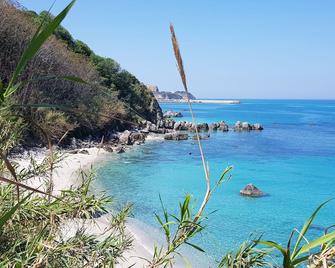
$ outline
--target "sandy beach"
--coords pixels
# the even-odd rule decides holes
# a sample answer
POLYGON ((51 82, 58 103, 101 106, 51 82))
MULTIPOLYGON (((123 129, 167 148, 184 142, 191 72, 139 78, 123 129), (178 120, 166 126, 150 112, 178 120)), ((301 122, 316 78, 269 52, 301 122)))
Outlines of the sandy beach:
MULTIPOLYGON (((58 195, 61 191, 80 184, 79 177, 80 171, 89 169, 101 164, 114 154, 95 147, 93 148, 83 148, 78 151, 85 151, 85 153, 78 153, 74 154, 67 151, 61 151, 61 160, 56 166, 53 172, 53 181, 54 185, 53 194, 58 195)), ((124 268, 133 265, 132 267, 145 267, 147 262, 140 258, 145 258, 150 259, 153 255, 153 250, 155 245, 162 245, 164 241, 159 230, 137 220, 132 218, 128 218, 126 227, 128 233, 133 239, 133 245, 132 249, 125 252, 124 257, 116 267, 124 268)), ((72 235, 80 228, 84 226, 89 234, 102 235, 101 237, 109 233, 104 232, 108 229, 111 215, 107 214, 95 219, 83 221, 75 219, 64 223, 61 231, 63 236, 68 237, 72 235)), ((46 149, 24 153, 23 157, 11 159, 17 163, 19 168, 28 168, 30 161, 30 157, 33 156, 37 163, 41 162, 48 153, 46 149)), ((46 187, 43 178, 35 178, 26 183, 30 186, 45 190, 46 187)), ((174 267, 184 267, 183 262, 177 258, 176 263, 174 267)), ((161 138, 154 136, 149 138, 149 140, 154 140, 161 138)), ((197 268, 197 265, 192 266, 197 268)))
MULTIPOLYGON (((85 150, 85 153, 78 153, 74 154, 67 151, 61 152, 61 161, 55 165, 56 167, 53 172, 53 181, 54 185, 53 194, 58 195, 63 190, 69 189, 72 186, 76 186, 80 183, 79 179, 80 171, 92 168, 106 160, 111 154, 103 149, 93 147, 95 148, 83 148, 79 151, 85 150)), ((152 250, 154 247, 154 241, 150 239, 133 223, 127 223, 127 230, 129 234, 134 240, 132 250, 125 252, 124 256, 125 260, 116 267, 128 267, 136 262, 135 267, 142 267, 146 264, 144 260, 137 258, 139 256, 143 258, 150 258, 152 255, 152 250)), ((106 235, 105 230, 108 229, 111 215, 108 214, 93 220, 88 220, 83 223, 81 220, 75 220, 65 223, 62 232, 69 237, 75 233, 83 224, 89 234, 106 235)), ((27 153, 22 157, 13 159, 19 166, 19 168, 27 168, 30 163, 30 156, 34 156, 34 158, 38 163, 42 162, 48 152, 46 149, 27 153)), ((35 178, 26 183, 30 186, 45 190, 46 186, 45 185, 44 178, 35 178)))

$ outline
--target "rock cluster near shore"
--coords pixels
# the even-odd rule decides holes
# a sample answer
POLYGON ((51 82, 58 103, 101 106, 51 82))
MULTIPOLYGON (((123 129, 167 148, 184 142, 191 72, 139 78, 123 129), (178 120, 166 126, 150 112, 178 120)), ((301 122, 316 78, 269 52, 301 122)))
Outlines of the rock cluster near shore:
POLYGON ((237 131, 244 131, 259 130, 263 130, 263 126, 261 124, 257 123, 253 124, 249 124, 248 122, 244 122, 238 121, 235 123, 234 130, 237 131))
MULTIPOLYGON (((149 133, 164 134, 164 140, 174 140, 176 141, 189 139, 190 133, 195 133, 196 129, 201 133, 207 133, 200 135, 200 139, 205 140, 210 138, 209 132, 220 131, 224 132, 233 131, 248 131, 263 130, 262 125, 258 123, 254 124, 249 124, 251 123, 237 121, 234 126, 231 127, 223 121, 215 123, 200 123, 196 125, 191 122, 181 121, 183 122, 175 122, 174 120, 165 118, 165 119, 160 120, 155 124, 149 121, 142 122, 140 128, 136 130, 127 130, 123 132, 115 133, 110 133, 105 140, 99 141, 90 137, 85 141, 73 138, 72 139, 69 146, 71 153, 86 153, 81 151, 82 148, 86 148, 99 147, 104 149, 109 152, 122 153, 126 151, 127 146, 144 144, 146 138, 149 133)), ((194 135, 190 136, 194 141, 198 138, 194 135)))
POLYGON ((158 121, 156 125, 150 122, 144 122, 143 132, 152 132, 161 134, 165 134, 174 131, 182 131, 195 132, 197 128, 198 132, 221 131, 226 132, 231 130, 236 131, 253 131, 257 130, 259 131, 263 130, 263 126, 259 123, 251 124, 249 122, 245 122, 237 121, 234 126, 230 127, 228 124, 223 121, 215 123, 200 123, 196 125, 191 122, 184 121, 176 122, 171 119, 163 119, 158 121))

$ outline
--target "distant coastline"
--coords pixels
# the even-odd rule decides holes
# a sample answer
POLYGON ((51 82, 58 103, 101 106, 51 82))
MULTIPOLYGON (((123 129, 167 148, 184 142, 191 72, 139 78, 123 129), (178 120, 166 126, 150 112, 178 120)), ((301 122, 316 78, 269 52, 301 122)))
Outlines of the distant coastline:
MULTIPOLYGON (((190 101, 193 103, 197 103, 214 104, 239 104, 241 103, 240 100, 220 100, 202 99, 191 99, 190 101)), ((188 101, 184 99, 158 99, 156 100, 160 103, 185 103, 188 101)))
POLYGON ((198 99, 192 94, 188 92, 180 91, 170 92, 172 91, 160 91, 157 85, 146 85, 147 89, 151 91, 159 103, 186 103, 188 98, 192 103, 196 103, 217 104, 240 104, 240 100, 230 100, 210 99, 198 99))

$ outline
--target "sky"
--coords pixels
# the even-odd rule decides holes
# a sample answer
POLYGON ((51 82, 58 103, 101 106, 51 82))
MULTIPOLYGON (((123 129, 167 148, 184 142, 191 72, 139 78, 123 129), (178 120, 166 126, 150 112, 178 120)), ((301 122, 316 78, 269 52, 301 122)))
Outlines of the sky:
MULTIPOLYGON (((244 99, 248 98, 281 99, 335 99, 335 1, 331 0, 209 0, 121 0, 78 0, 63 24, 76 39, 84 41, 99 55, 112 58, 120 63, 122 67, 137 76, 143 83, 157 85, 160 90, 174 91, 183 89, 181 83, 174 58, 170 39, 169 24, 173 23, 180 44, 190 91, 199 98, 244 99)), ((20 3, 27 8, 37 11, 48 10, 54 0, 21 0, 20 3)), ((59 12, 68 4, 70 0, 57 0, 52 10, 53 15, 59 12)))

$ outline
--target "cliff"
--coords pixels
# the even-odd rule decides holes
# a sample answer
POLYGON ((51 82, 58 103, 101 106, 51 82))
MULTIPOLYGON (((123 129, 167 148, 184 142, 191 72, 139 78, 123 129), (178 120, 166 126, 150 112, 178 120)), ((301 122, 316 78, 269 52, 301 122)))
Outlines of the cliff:
MULTIPOLYGON (((24 137, 40 139, 42 134, 33 127, 36 123, 46 129, 52 129, 51 136, 54 140, 58 140, 66 131, 68 136, 82 137, 90 135, 102 136, 113 131, 136 127, 138 122, 145 120, 155 122, 163 115, 160 107, 152 92, 132 74, 121 68, 119 64, 112 59, 99 56, 94 53, 87 44, 79 40, 75 40, 72 36, 64 27, 60 26, 55 31, 53 35, 29 64, 21 76, 22 81, 29 80, 13 97, 11 101, 22 106, 15 111, 26 117, 26 122, 35 122, 26 128, 24 137), (86 84, 58 78, 65 76, 75 76, 87 82, 86 84), (49 109, 34 108, 31 104, 40 104, 42 103, 57 108, 49 109)), ((6 86, 21 56, 39 25, 52 19, 52 15, 45 11, 38 14, 24 9, 6 0, 0 0, 0 81, 6 86)))

